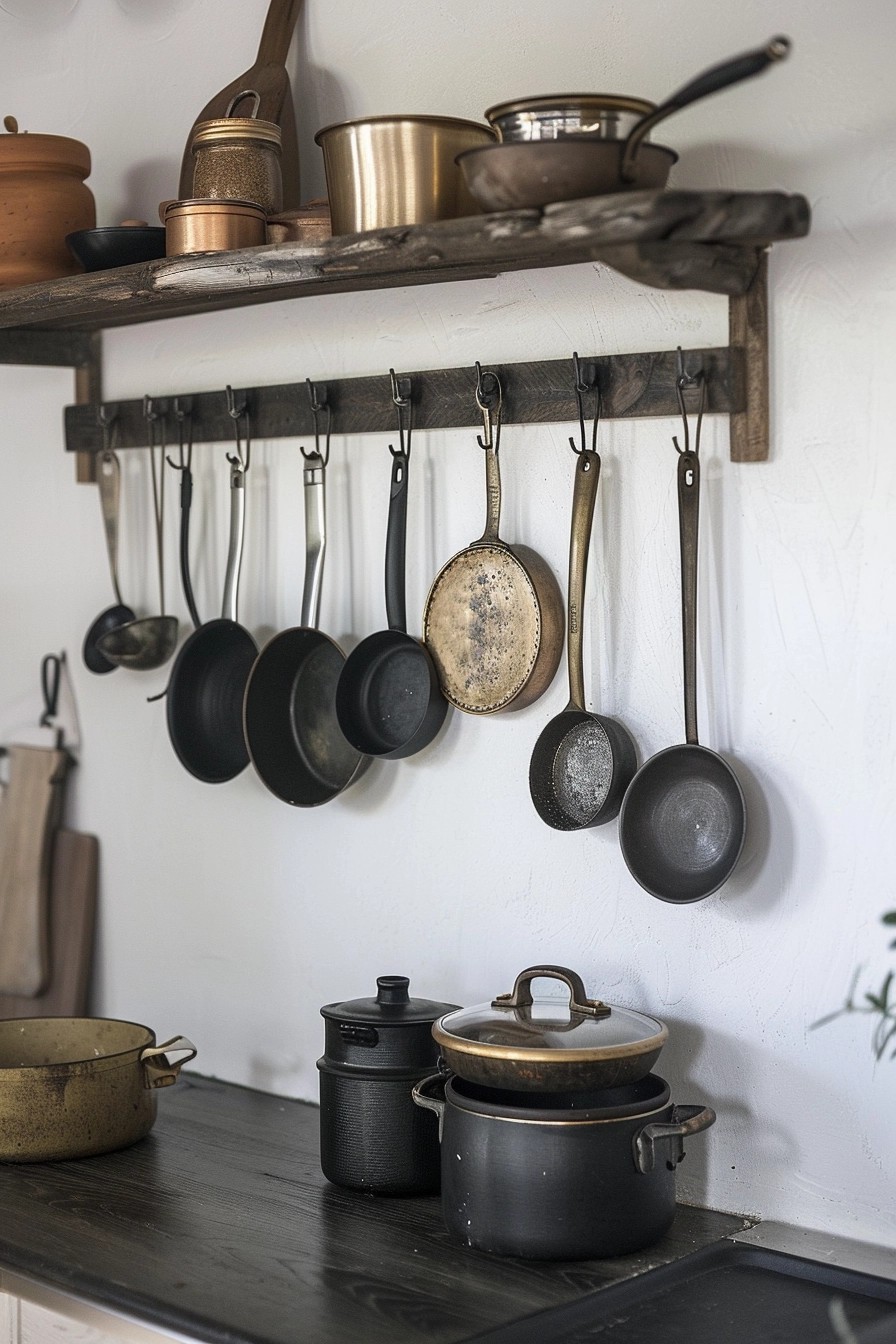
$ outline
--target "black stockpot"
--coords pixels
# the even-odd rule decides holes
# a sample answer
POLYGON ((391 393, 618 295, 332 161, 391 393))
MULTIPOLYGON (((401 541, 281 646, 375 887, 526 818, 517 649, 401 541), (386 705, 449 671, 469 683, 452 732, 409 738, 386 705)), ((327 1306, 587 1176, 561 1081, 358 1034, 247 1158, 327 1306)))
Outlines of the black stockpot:
POLYGON ((675 1169, 684 1156, 683 1139, 711 1126, 716 1114, 706 1106, 673 1106, 668 1085, 653 1073, 624 1087, 540 1094, 493 1089, 436 1073, 414 1088, 414 1102, 438 1113, 442 1155, 442 1213, 449 1232, 460 1242, 486 1252, 533 1259, 571 1260, 614 1256, 632 1252, 655 1243, 671 1226, 675 1213, 675 1169))
POLYGON ((434 1020, 457 1006, 409 997, 409 978, 401 976, 378 976, 376 997, 326 1005, 319 1010, 325 1020, 325 1054, 316 1062, 320 1075, 320 1135, 321 1169, 328 1180, 338 1185, 380 1194, 418 1194, 438 1192, 440 1183, 439 1129, 431 1117, 413 1103, 412 1088, 437 1067, 440 1053, 431 1031, 434 1020))

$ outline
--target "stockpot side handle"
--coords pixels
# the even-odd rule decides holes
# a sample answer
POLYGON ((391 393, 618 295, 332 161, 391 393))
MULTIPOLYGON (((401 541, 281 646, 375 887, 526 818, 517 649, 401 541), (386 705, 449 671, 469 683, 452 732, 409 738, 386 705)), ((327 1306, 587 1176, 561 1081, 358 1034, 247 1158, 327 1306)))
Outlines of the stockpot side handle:
POLYGON ((418 1082, 412 1089, 412 1099, 417 1106, 433 1111, 439 1118, 439 1140, 441 1144, 444 1116, 446 1105, 444 1093, 446 1080, 446 1076, 441 1073, 428 1076, 418 1082), (434 1095, 437 1091, 442 1095, 434 1095))
POLYGON ((649 1123, 633 1136, 633 1151, 636 1168, 645 1175, 654 1170, 656 1159, 656 1144, 674 1139, 665 1163, 673 1171, 685 1156, 683 1139, 712 1127, 716 1119, 716 1113, 709 1107, 695 1106, 673 1106, 671 1123, 649 1123))
POLYGON ((556 979, 566 984, 570 991, 569 1012, 603 1019, 611 1014, 611 1008, 602 1001, 588 998, 583 981, 577 973, 565 967, 553 965, 529 967, 518 975, 511 993, 497 996, 491 1006, 498 1008, 510 1007, 515 1008, 532 1006, 531 982, 538 978, 556 979))
POLYGON ((176 1082, 182 1067, 196 1056, 198 1050, 187 1037, 178 1036, 154 1047, 146 1047, 140 1052, 139 1059, 144 1069, 144 1085, 148 1089, 170 1086, 176 1082), (167 1056, 172 1052, 182 1052, 184 1057, 172 1063, 167 1056))

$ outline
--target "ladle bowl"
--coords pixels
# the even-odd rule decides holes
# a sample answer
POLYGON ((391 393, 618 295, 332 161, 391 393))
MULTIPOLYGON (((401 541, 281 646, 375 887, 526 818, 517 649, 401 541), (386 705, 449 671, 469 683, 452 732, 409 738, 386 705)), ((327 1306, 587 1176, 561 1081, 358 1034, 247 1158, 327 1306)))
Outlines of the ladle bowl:
POLYGON ((89 671, 98 674, 103 674, 113 671, 118 663, 109 659, 102 650, 101 645, 106 636, 136 619, 136 613, 129 607, 123 604, 115 604, 100 613, 87 632, 83 646, 83 660, 89 671))
POLYGON ((133 670, 152 670, 163 665, 172 657, 178 641, 179 623, 176 617, 169 615, 156 616, 129 620, 106 631, 95 639, 96 650, 111 664, 133 670))

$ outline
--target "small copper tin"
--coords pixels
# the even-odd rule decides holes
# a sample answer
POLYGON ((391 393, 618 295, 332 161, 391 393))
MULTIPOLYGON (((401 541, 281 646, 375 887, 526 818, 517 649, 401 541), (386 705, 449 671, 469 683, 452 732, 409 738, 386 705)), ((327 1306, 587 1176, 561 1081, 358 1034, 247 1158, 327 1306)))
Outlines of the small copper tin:
POLYGON ((263 245, 266 241, 265 211, 255 203, 236 199, 191 199, 169 202, 164 212, 166 235, 166 256, 172 256, 211 251, 228 251, 263 245))

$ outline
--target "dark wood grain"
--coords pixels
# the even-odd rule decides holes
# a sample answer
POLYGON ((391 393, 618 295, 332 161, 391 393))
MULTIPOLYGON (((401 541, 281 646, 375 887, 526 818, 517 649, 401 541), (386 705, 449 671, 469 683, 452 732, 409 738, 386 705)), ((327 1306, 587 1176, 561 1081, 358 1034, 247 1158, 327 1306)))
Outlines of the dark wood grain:
POLYGON ((803 237, 809 230, 809 207, 804 197, 782 193, 665 191, 624 193, 556 204, 540 210, 512 211, 337 237, 312 247, 283 243, 234 252, 182 256, 0 292, 0 328, 94 329, 306 296, 477 278, 509 271, 601 261, 640 281, 665 287, 702 289, 725 294, 746 292, 757 270, 758 249, 776 241, 803 237))
POLYGON ((125 1152, 53 1164, 0 1165, 0 1265, 110 1310, 125 1312, 153 1325, 217 1344, 449 1344, 652 1268, 749 1225, 737 1216, 680 1207, 672 1232, 649 1251, 612 1260, 554 1264, 501 1259, 452 1244, 445 1230, 437 1197, 385 1198, 345 1191, 327 1184, 319 1170, 317 1107, 186 1074, 176 1086, 160 1095, 160 1116, 150 1136, 125 1152))
POLYGON ((767 253, 763 252, 756 276, 746 294, 729 298, 729 342, 742 352, 737 391, 737 405, 730 422, 730 455, 732 461, 741 462, 765 461, 769 455, 769 425, 770 421, 769 376, 767 253))
MULTIPOLYGON (((679 415, 676 387, 678 368, 676 351, 662 351, 594 357, 580 351, 580 361, 593 364, 602 399, 602 416, 607 419, 679 415)), ((503 399, 502 423, 562 423, 577 420, 572 350, 568 359, 487 366, 500 377, 503 399)), ((413 428, 419 430, 481 425, 481 414, 475 402, 476 370, 472 367, 398 372, 411 398, 413 428)), ((319 397, 327 400, 332 412, 332 430, 339 435, 396 431, 397 423, 388 373, 378 377, 348 378, 314 383, 319 397)), ((315 427, 305 380, 294 383, 238 390, 249 411, 252 436, 259 439, 293 438, 311 435, 315 427)), ((727 414, 739 407, 731 392, 732 383, 742 386, 743 380, 735 370, 738 354, 720 348, 688 350, 687 359, 689 371, 704 370, 707 380, 707 411, 727 414)), ((233 432, 224 389, 190 393, 192 442, 229 443, 233 432)), ((95 453, 104 447, 96 406, 69 406, 64 413, 67 450, 95 453)), ((147 446, 148 430, 142 399, 111 403, 107 411, 114 409, 116 446, 121 449, 147 446)), ((153 397, 157 412, 174 411, 164 397, 153 397)))

